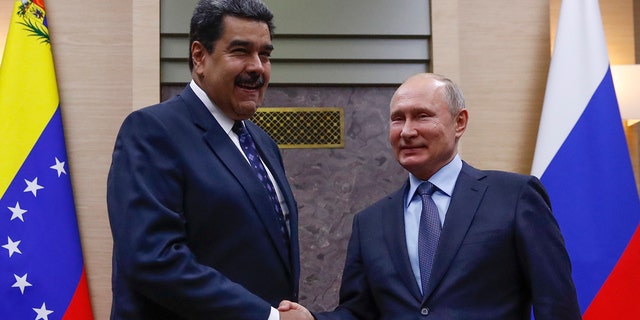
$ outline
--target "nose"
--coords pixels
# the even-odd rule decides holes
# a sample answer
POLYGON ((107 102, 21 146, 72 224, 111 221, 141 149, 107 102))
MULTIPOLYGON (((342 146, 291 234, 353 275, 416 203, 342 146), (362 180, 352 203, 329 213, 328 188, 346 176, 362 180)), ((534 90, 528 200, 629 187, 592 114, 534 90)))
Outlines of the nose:
POLYGON ((403 138, 409 138, 414 136, 417 135, 417 132, 413 126, 412 121, 408 120, 407 119, 404 123, 404 124, 400 133, 400 136, 403 138))
POLYGON ((264 63, 262 60, 260 55, 256 53, 256 54, 251 55, 249 59, 248 60, 246 70, 247 68, 247 72, 251 72, 262 73, 264 70, 264 63))

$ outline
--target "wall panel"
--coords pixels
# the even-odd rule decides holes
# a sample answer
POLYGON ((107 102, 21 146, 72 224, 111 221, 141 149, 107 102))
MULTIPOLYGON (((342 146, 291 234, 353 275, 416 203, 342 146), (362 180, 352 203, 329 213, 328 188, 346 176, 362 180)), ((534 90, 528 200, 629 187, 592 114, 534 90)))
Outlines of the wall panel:
POLYGON ((63 119, 69 157, 69 164, 77 210, 92 302, 96 319, 106 319, 110 307, 111 239, 105 204, 106 177, 110 162, 110 155, 117 129, 125 114, 131 110, 132 88, 131 6, 115 6, 109 2, 90 2, 75 0, 46 1, 55 65, 57 73, 63 119), (82 8, 83 14, 78 16, 76 8, 82 8))
POLYGON ((434 19, 432 60, 434 72, 450 75, 459 82, 465 94, 470 116, 468 129, 461 141, 461 156, 472 164, 482 168, 507 170, 525 173, 530 171, 549 61, 549 6, 545 1, 515 2, 504 0, 481 2, 466 0, 432 0, 432 7, 434 19))
POLYGON ((4 49, 6 34, 8 30, 9 22, 11 15, 11 11, 13 7, 13 1, 8 1, 0 1, 0 65, 1 63, 4 49))
MULTIPOLYGON (((376 1, 364 0, 342 1, 337 0, 323 1, 306 0, 293 2, 282 0, 266 0, 265 2, 273 12, 276 27, 273 42, 275 49, 272 55, 273 76, 271 82, 275 84, 312 84, 331 85, 376 84, 391 85, 401 83, 408 74, 428 70, 429 56, 430 14, 427 0, 376 1)), ((189 20, 197 0, 188 0, 189 5, 169 0, 162 0, 161 5, 161 82, 167 84, 181 84, 190 81, 188 66, 188 42, 189 20)))

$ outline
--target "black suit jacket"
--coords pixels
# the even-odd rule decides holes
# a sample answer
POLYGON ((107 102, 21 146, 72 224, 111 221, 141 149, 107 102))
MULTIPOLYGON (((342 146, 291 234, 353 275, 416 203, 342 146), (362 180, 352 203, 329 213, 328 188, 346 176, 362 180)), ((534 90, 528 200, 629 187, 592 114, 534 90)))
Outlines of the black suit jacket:
POLYGON ((266 133, 249 121, 244 122, 254 139, 260 154, 280 187, 290 214, 291 243, 288 249, 281 235, 268 194, 241 153, 188 85, 181 94, 165 102, 133 112, 124 121, 116 141, 108 179, 107 202, 114 243, 113 254, 113 294, 112 319, 267 319, 271 306, 277 306, 282 299, 297 300, 299 275, 298 222, 297 205, 287 181, 278 147, 266 133))
POLYGON ((403 208, 408 181, 401 189, 359 213, 354 218, 352 235, 350 239, 340 294, 340 304, 334 312, 315 315, 321 320, 328 319, 453 319, 457 320, 486 319, 530 319, 532 304, 537 320, 581 319, 572 277, 570 263, 559 228, 552 214, 547 195, 538 178, 497 171, 480 171, 463 162, 463 167, 455 186, 445 220, 431 275, 431 280, 423 298, 413 274, 408 256, 404 228, 403 208))

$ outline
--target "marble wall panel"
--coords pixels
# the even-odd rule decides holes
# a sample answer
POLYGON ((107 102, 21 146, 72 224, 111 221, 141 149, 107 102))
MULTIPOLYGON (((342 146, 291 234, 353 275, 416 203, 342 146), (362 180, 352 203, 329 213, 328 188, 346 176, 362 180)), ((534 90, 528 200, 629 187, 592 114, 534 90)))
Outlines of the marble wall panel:
POLYGON ((388 142, 388 107, 390 99, 395 89, 387 87, 273 87, 268 90, 263 105, 275 107, 337 107, 345 109, 345 147, 341 149, 286 149, 282 151, 288 177, 299 205, 300 218, 299 229, 301 249, 301 303, 316 311, 332 309, 336 306, 348 240, 351 233, 353 215, 387 194, 399 188, 407 175, 397 163, 388 142))

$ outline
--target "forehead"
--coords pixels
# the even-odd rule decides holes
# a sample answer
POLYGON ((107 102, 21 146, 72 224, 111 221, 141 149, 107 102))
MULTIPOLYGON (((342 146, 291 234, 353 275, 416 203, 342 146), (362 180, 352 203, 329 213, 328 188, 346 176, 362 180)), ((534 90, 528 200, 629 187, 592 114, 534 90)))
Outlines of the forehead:
POLYGON ((442 94, 441 93, 442 85, 443 84, 433 79, 425 78, 416 78, 403 83, 394 94, 391 103, 391 110, 402 108, 422 108, 437 106, 443 104, 442 94))

